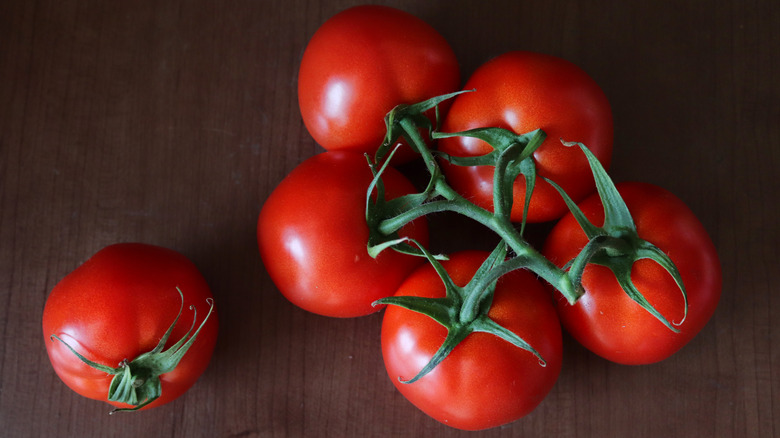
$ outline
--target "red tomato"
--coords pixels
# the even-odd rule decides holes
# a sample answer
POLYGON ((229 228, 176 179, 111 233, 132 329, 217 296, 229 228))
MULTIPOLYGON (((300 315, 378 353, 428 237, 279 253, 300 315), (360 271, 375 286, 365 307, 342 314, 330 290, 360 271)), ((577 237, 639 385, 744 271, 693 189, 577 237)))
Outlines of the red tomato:
POLYGON ((183 307, 183 312, 173 328, 165 349, 186 337, 194 322, 195 329, 209 316, 192 344, 174 369, 159 376, 162 395, 143 409, 159 406, 177 398, 190 388, 205 370, 209 362, 217 339, 218 323, 216 312, 209 314, 209 306, 213 304, 213 297, 204 279, 192 262, 178 252, 161 247, 137 243, 123 243, 109 246, 98 252, 59 282, 48 297, 43 314, 42 328, 48 354, 56 373, 72 390, 86 397, 106 401, 120 408, 133 408, 131 404, 108 401, 109 386, 113 376, 84 364, 66 344, 91 361, 114 369, 125 360, 129 362, 154 349, 183 307))
MULTIPOLYGON (((519 134, 542 128, 548 137, 533 155, 538 174, 556 182, 577 202, 594 191, 595 187, 587 161, 579 149, 562 145, 560 140, 584 143, 596 156, 604 166, 608 168, 612 149, 613 124, 609 102, 595 81, 577 66, 563 59, 543 54, 517 51, 504 54, 479 67, 465 85, 464 89, 477 91, 462 94, 455 98, 442 126, 442 132, 455 132, 481 127, 497 127, 509 129, 519 134)), ((493 166, 464 167, 444 164, 443 169, 452 187, 481 207, 493 210, 493 166)), ((557 219, 568 211, 558 192, 547 182, 537 178, 527 217, 528 222, 541 222, 557 219)), ((487 143, 471 138, 458 137, 439 140, 438 146, 440 150, 454 156, 481 156, 493 150, 487 143)), ((522 220, 525 191, 525 180, 521 175, 514 184, 513 222, 522 220)))
MULTIPOLYGON (((432 27, 420 19, 403 11, 385 6, 364 5, 348 9, 330 18, 316 32, 306 47, 301 63, 298 78, 298 99, 303 120, 312 137, 327 150, 346 150, 373 154, 382 142, 386 131, 383 117, 398 104, 411 104, 457 90, 460 80, 459 67, 453 51, 444 38, 432 27)), ((407 150, 406 159, 412 157, 407 150)))
MULTIPOLYGON (((389 377, 399 391, 416 406, 433 418, 452 427, 468 430, 478 430, 498 426, 518 419, 532 411, 551 390, 560 373, 562 357, 562 342, 561 327, 549 294, 533 273, 526 270, 516 270, 499 279, 488 315, 497 323, 520 336, 539 352, 546 363, 544 367, 535 355, 491 334, 473 332, 464 340, 432 371, 413 383, 401 383, 398 379, 410 380, 424 367, 441 345, 447 333, 444 327, 429 317, 397 306, 387 306, 384 317, 381 336, 384 361, 389 377)), ((442 281, 429 263, 419 268, 401 286, 397 294, 427 297, 445 297, 445 291, 442 281)), ((488 254, 480 251, 465 251, 454 254, 442 264, 457 285, 463 286, 470 280, 488 254)))
MULTIPOLYGON (((326 316, 349 317, 365 315, 379 310, 371 305, 376 300, 393 294, 403 279, 425 259, 418 257, 404 255, 391 250, 384 251, 375 259, 370 257, 367 251, 369 232, 365 215, 366 193, 373 176, 365 158, 360 154, 344 152, 325 152, 303 162, 282 181, 265 202, 258 219, 257 232, 260 253, 268 273, 283 295, 294 304, 308 311, 326 316)), ((414 192, 414 187, 405 177, 393 168, 388 168, 382 179, 385 185, 386 200, 414 192)), ((403 228, 400 234, 427 244, 428 238, 427 222, 418 220, 403 228)))
MULTIPOLYGON (((633 217, 639 237, 655 245, 668 255, 677 267, 686 289, 689 305, 688 315, 675 333, 626 295, 609 269, 598 265, 587 265, 583 277, 584 294, 573 307, 560 297, 557 304, 562 323, 569 333, 588 349, 609 360, 624 364, 646 364, 661 361, 676 352, 693 338, 704 326, 713 314, 719 300, 721 288, 721 270, 715 247, 700 222, 681 200, 662 188, 644 183, 621 183, 616 185, 633 217)), ((670 275, 656 262, 644 259, 634 263, 632 270, 632 280, 638 289, 668 321, 680 323, 684 314, 684 300, 680 290, 670 275)), ((587 242, 587 238, 570 213, 554 227, 545 243, 543 254, 561 267, 576 255, 587 242)), ((579 205, 590 222, 600 227, 603 222, 604 213, 600 198, 594 194, 579 205)))

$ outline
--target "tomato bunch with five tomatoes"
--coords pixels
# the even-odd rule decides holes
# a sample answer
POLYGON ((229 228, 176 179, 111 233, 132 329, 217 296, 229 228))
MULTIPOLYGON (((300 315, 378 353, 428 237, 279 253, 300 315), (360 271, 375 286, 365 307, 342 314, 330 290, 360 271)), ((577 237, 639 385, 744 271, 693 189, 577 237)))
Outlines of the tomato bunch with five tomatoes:
POLYGON ((384 309, 381 345, 389 377, 401 393, 428 415, 450 426, 474 431, 516 421, 540 403, 556 381, 561 361, 561 326, 598 355, 619 363, 641 364, 662 360, 675 352, 700 331, 715 309, 720 292, 720 269, 716 251, 700 222, 678 198, 658 187, 636 183, 612 187, 605 169, 610 165, 613 143, 613 119, 608 99, 595 81, 578 66, 555 56, 525 51, 508 52, 484 63, 460 88, 457 62, 447 42, 431 26, 404 12, 381 6, 362 6, 346 10, 326 21, 309 41, 299 69, 298 98, 303 122, 315 141, 327 150, 297 167, 268 198, 258 219, 258 243, 267 271, 283 295, 303 309, 329 316, 354 316, 384 309), (457 210, 496 231, 510 250, 495 257, 465 248, 440 262, 427 251, 426 214, 457 210), (393 166, 421 156, 430 175, 426 189, 417 192, 393 166), (516 224, 558 221, 539 252, 512 229, 516 224), (334 154, 368 154, 369 160, 357 158, 330 158, 334 154), (535 129, 544 135, 527 140, 535 129), (311 162, 330 162, 329 166, 314 166, 311 162), (571 144, 584 144, 587 154, 571 144), (518 152, 522 143, 529 152, 518 152))
MULTIPOLYGON (((372 5, 349 8, 326 21, 312 37, 303 55, 298 76, 298 99, 302 120, 314 140, 327 150, 302 162, 270 193, 257 218, 257 243, 266 271, 284 297, 306 311, 330 317, 357 317, 385 309, 380 344, 388 375, 401 394, 434 419, 459 429, 478 430, 513 422, 532 411, 554 387, 562 365, 562 327, 592 352, 617 363, 644 364, 666 359, 699 333, 715 310, 720 292, 720 268, 716 250, 701 223, 682 201, 661 188, 643 183, 613 184, 606 173, 612 154, 613 121, 609 102, 597 83, 576 65, 554 56, 526 51, 508 52, 484 63, 461 87, 459 67, 452 48, 434 28, 415 16, 390 7, 372 5), (432 256, 426 215, 441 212, 460 212, 497 233, 501 241, 492 254, 467 248, 449 255, 432 256), (556 222, 540 251, 528 243, 521 232, 526 222, 556 222), (422 158, 429 182, 417 185, 395 165, 422 158)), ((210 293, 195 269, 181 255, 156 247, 124 244, 105 248, 55 287, 44 311, 43 326, 50 358, 58 375, 73 389, 90 398, 105 399, 123 409, 143 409, 165 403, 181 395, 205 369, 216 339, 216 318, 210 293), (183 308, 209 302, 209 313, 201 320, 195 314, 190 331, 179 319, 183 308), (117 337, 106 326, 142 326, 117 337)))

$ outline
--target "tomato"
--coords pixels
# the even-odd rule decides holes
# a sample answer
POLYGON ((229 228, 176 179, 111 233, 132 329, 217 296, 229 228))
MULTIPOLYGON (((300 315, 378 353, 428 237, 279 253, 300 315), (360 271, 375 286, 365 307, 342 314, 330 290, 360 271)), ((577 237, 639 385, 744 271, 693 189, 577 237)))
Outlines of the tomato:
MULTIPOLYGON (((299 165, 279 184, 263 205, 257 224, 257 235, 260 254, 270 276, 282 294, 296 306, 320 315, 339 317, 351 317, 364 315, 380 310, 371 305, 376 300, 393 294, 400 283, 413 269, 423 262, 423 258, 401 254, 392 250, 385 250, 375 259, 370 257, 367 251, 369 233, 365 212, 367 190, 373 177, 365 157, 359 154, 346 152, 325 152, 310 158, 299 165)), ((414 187, 403 175, 393 168, 388 168, 383 177, 386 200, 414 192, 414 187)), ((415 221, 400 230, 400 234, 427 244, 428 238, 427 224, 424 219, 415 221)))
MULTIPOLYGON (((680 290, 670 275, 656 262, 646 259, 636 261, 632 267, 631 278, 636 287, 667 320, 679 323, 679 333, 675 333, 626 295, 609 269, 603 266, 591 264, 586 267, 583 277, 584 294, 573 306, 559 298, 557 306, 562 323, 569 333, 588 349, 609 360, 624 364, 646 364, 661 361, 676 352, 693 338, 702 329, 713 314, 719 300, 721 288, 721 270, 716 250, 703 226, 690 209, 678 198, 662 188, 644 183, 621 183, 616 185, 634 220, 639 237, 655 245, 668 255, 679 271, 686 290, 689 306, 687 317, 683 320, 685 304, 680 290)), ((544 245, 543 254, 561 267, 576 255, 588 240, 570 213, 554 226, 544 245)), ((594 194, 579 205, 592 224, 601 225, 604 215, 600 198, 594 194)))
MULTIPOLYGON (((516 51, 498 56, 477 69, 466 83, 464 89, 475 91, 462 94, 455 98, 442 126, 443 132, 456 132, 481 127, 497 127, 511 130, 519 134, 541 129, 547 134, 547 138, 533 155, 538 174, 556 182, 577 202, 595 190, 589 166, 579 149, 564 146, 561 141, 584 143, 607 168, 611 159, 613 124, 609 102, 597 83, 577 66, 563 59, 539 53, 516 51)), ((493 166, 456 166, 446 164, 442 166, 449 183, 454 189, 481 207, 493 210, 493 166)), ((527 215, 528 222, 543 222, 557 219, 567 212, 565 204, 555 189, 545 181, 537 179, 527 215)), ((481 156, 493 149, 483 141, 465 137, 455 137, 440 140, 438 146, 440 150, 454 156, 481 156)), ((521 176, 515 181, 512 220, 518 222, 522 220, 525 197, 525 179, 521 176)))
POLYGON ((55 372, 64 383, 82 396, 108 402, 120 408, 131 408, 140 406, 144 409, 162 405, 176 399, 189 389, 207 368, 217 339, 218 323, 211 292, 204 279, 192 262, 180 253, 166 248, 138 243, 120 243, 103 248, 61 280, 50 293, 43 312, 42 328, 48 355, 55 372), (175 324, 165 346, 166 350, 183 338, 194 340, 174 369, 159 375, 160 397, 143 407, 144 398, 133 404, 107 400, 113 376, 86 364, 75 353, 105 367, 112 368, 128 362, 133 374, 141 377, 157 370, 134 368, 134 360, 155 349, 183 308, 184 312, 175 324))
MULTIPOLYGON (((315 33, 305 49, 298 74, 298 99, 303 122, 315 141, 328 150, 346 150, 373 154, 382 142, 386 131, 383 117, 398 104, 411 104, 457 90, 460 84, 459 67, 453 51, 444 38, 434 29, 422 20, 406 12, 385 6, 363 5, 344 10, 327 20, 315 33)), ((409 149, 404 157, 398 158, 408 160, 412 155, 409 149)))
MULTIPOLYGON (((555 384, 561 369, 562 353, 561 327, 549 294, 535 275, 526 270, 515 270, 499 279, 488 315, 491 319, 520 336, 539 352, 547 364, 543 366, 535 355, 491 334, 476 332, 469 335, 430 373, 411 383, 401 383, 399 379, 409 380, 417 374, 433 356, 447 335, 446 329, 432 318, 398 306, 387 306, 383 320, 381 339, 383 356, 388 375, 398 390, 412 403, 434 419, 458 429, 477 430, 498 426, 518 419, 532 411, 545 397, 555 384)), ((445 297, 445 286, 429 263, 412 273, 400 287, 396 295, 408 295, 434 298, 445 297)), ((462 286, 468 282, 488 255, 480 251, 464 251, 453 254, 442 264, 457 285, 462 286)))

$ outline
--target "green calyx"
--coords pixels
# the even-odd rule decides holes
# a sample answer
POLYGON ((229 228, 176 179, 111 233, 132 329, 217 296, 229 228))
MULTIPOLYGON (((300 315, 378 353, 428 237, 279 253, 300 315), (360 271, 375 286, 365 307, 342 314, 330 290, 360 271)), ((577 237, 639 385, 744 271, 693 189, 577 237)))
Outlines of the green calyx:
POLYGON ((399 105, 387 114, 385 121, 387 132, 385 139, 374 157, 366 157, 374 177, 367 190, 366 203, 366 219, 370 232, 367 252, 374 258, 382 251, 391 248, 399 252, 421 256, 425 255, 416 247, 411 245, 403 238, 399 237, 398 232, 402 226, 424 215, 446 210, 445 206, 440 203, 430 202, 443 193, 454 194, 453 190, 448 187, 434 157, 426 146, 419 129, 426 130, 430 134, 435 128, 425 113, 431 110, 435 110, 438 122, 438 104, 463 92, 457 92, 440 96, 412 105, 399 105), (389 200, 385 199, 384 187, 381 176, 387 168, 398 148, 397 143, 398 138, 405 138, 408 145, 425 158, 426 166, 431 176, 428 185, 422 192, 410 194, 389 200))
POLYGON ((590 241, 577 256, 567 264, 569 273, 576 287, 580 288, 582 276, 586 265, 591 263, 607 267, 613 272, 619 284, 627 295, 675 333, 680 331, 674 325, 680 326, 687 317, 688 307, 687 293, 680 274, 673 262, 661 249, 649 242, 640 238, 629 210, 614 184, 601 164, 589 149, 579 142, 561 142, 568 147, 579 146, 587 158, 596 182, 596 186, 604 208, 604 224, 598 228, 590 222, 562 188, 550 180, 546 179, 562 196, 574 217, 590 241), (673 278, 680 290, 684 301, 684 316, 680 322, 671 322, 652 306, 632 282, 631 275, 633 263, 641 259, 651 259, 664 268, 673 278))
POLYGON ((447 329, 447 335, 443 343, 431 359, 415 376, 408 380, 399 380, 403 383, 413 383, 428 374, 452 352, 456 346, 472 333, 481 332, 493 334, 508 342, 533 354, 538 358, 540 365, 545 366, 546 362, 538 352, 524 340, 513 332, 499 325, 488 316, 498 278, 517 268, 519 259, 506 259, 506 245, 501 242, 482 264, 469 283, 463 287, 457 286, 439 261, 422 246, 419 247, 444 283, 446 293, 444 298, 430 298, 411 296, 394 296, 378 300, 373 304, 378 305, 382 304, 399 306, 425 315, 433 319, 447 329))
MULTIPOLYGON (((395 148, 396 140, 402 137, 408 137, 409 133, 407 132, 409 123, 424 130, 431 132, 438 127, 433 124, 426 114, 429 110, 434 110, 436 123, 438 125, 439 117, 438 108, 439 104, 460 94, 469 92, 474 90, 466 90, 438 96, 418 103, 409 105, 403 104, 392 109, 385 117, 386 135, 382 145, 380 145, 374 158, 378 162, 383 161, 388 153, 395 148)), ((415 140, 409 142, 409 146, 418 153, 425 155, 427 149, 424 142, 421 143, 415 140)))
POLYGON ((197 311, 194 306, 189 307, 193 312, 193 323, 187 333, 178 341, 168 349, 164 350, 170 336, 183 311, 184 301, 182 291, 176 288, 182 300, 181 307, 176 317, 154 349, 140 355, 131 361, 124 360, 115 368, 89 360, 55 334, 51 335, 52 340, 56 339, 62 343, 83 362, 93 368, 114 376, 109 387, 107 400, 114 402, 118 402, 134 406, 130 408, 116 408, 110 413, 125 411, 134 411, 142 408, 160 397, 162 390, 159 376, 174 370, 193 343, 213 311, 213 300, 209 298, 206 302, 210 305, 208 314, 193 333, 197 319, 197 311))

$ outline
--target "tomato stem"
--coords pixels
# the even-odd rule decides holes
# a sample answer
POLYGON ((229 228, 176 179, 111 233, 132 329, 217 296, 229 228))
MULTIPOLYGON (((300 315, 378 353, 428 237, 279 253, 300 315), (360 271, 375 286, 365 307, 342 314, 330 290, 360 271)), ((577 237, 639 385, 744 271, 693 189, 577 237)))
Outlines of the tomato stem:
MULTIPOLYGON (((519 166, 507 171, 512 159, 530 160, 530 152, 523 148, 523 144, 531 144, 533 150, 546 138, 542 130, 519 136, 513 133, 480 130, 470 132, 469 135, 485 137, 512 135, 509 139, 504 141, 508 144, 499 156, 500 168, 497 172, 497 185, 501 186, 496 191, 496 204, 505 206, 500 211, 491 212, 474 204, 455 191, 446 181, 443 175, 438 169, 437 161, 421 136, 418 127, 411 118, 404 118, 398 121, 408 141, 413 142, 422 156, 434 182, 434 191, 444 199, 431 201, 409 209, 393 217, 381 221, 378 226, 379 231, 387 235, 395 232, 414 219, 436 212, 451 211, 465 216, 485 226, 494 232, 511 248, 518 260, 515 269, 526 268, 534 272, 552 285, 572 304, 582 295, 572 282, 568 273, 558 267, 547 259, 527 242, 511 221, 509 213, 511 209, 512 187, 514 180, 520 172, 519 166)), ((439 133, 437 137, 448 135, 439 133)))

